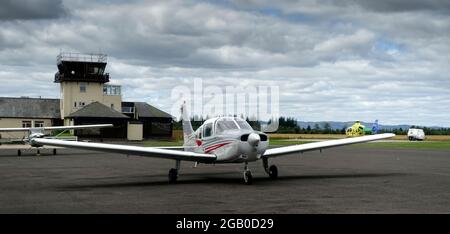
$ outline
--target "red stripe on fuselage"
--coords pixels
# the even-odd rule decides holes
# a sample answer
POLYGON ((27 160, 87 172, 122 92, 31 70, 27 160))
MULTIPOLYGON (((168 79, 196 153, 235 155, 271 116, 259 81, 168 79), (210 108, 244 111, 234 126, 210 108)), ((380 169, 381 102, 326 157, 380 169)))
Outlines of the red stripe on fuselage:
POLYGON ((214 150, 226 145, 230 144, 232 142, 226 142, 228 143, 215 144, 217 145, 210 146, 206 148, 205 149, 205 153, 207 153, 214 150))

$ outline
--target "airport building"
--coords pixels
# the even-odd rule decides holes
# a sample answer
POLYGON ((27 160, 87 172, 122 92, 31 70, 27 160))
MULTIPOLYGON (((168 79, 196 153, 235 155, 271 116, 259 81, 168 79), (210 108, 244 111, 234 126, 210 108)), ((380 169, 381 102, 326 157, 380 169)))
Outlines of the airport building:
MULTIPOLYGON (((55 73, 54 82, 60 84, 60 99, 55 99, 20 97, 0 97, 0 128, 25 127, 37 127, 67 125, 98 124, 104 124, 109 123, 114 124, 114 128, 94 129, 75 130, 75 135, 82 137, 109 138, 125 138, 131 140, 141 140, 147 138, 172 136, 172 116, 145 102, 131 102, 122 100, 121 86, 108 84, 110 80, 109 74, 105 72, 107 61, 107 56, 103 54, 90 54, 60 53, 57 57, 58 72, 55 73)), ((11 133, 2 137, 14 137, 19 138, 23 137, 23 133, 11 133)))

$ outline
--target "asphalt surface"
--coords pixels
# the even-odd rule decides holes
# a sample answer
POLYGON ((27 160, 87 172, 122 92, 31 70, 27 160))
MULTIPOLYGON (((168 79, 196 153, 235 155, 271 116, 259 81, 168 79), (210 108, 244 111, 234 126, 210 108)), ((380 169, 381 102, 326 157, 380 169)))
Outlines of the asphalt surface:
POLYGON ((22 157, 16 156, 16 150, 0 148, 0 213, 450 213, 450 151, 393 149, 381 149, 369 147, 348 146, 327 150, 277 158, 270 161, 278 166, 280 179, 272 180, 265 174, 260 162, 249 164, 254 176, 254 184, 250 186, 242 184, 243 164, 219 165, 201 165, 197 168, 192 168, 193 163, 183 162, 178 184, 168 184, 167 172, 175 163, 169 160, 119 155, 68 149, 58 149, 59 155, 53 156, 50 150, 42 150, 42 156, 36 156, 30 152, 24 152, 22 157))

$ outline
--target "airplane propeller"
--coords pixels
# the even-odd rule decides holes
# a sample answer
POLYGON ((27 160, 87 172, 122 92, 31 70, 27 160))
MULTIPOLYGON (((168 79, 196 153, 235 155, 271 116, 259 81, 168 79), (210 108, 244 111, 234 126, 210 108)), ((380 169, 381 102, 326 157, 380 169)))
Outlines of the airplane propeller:
POLYGON ((259 134, 253 133, 251 133, 248 137, 248 138, 247 142, 253 147, 259 146, 258 145, 261 140, 259 134))

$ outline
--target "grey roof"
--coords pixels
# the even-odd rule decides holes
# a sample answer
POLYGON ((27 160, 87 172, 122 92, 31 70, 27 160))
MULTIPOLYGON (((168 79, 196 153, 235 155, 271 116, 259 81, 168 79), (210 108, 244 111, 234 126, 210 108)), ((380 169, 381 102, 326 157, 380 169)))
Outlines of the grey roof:
POLYGON ((28 98, 0 97, 0 117, 7 118, 60 118, 60 99, 28 98))
POLYGON ((129 117, 117 111, 98 102, 93 102, 74 112, 68 116, 66 117, 73 118, 83 117, 98 118, 129 118, 129 117))
POLYGON ((139 117, 148 117, 167 118, 171 118, 173 117, 169 114, 165 112, 160 110, 155 107, 144 102, 134 102, 135 107, 139 117))

